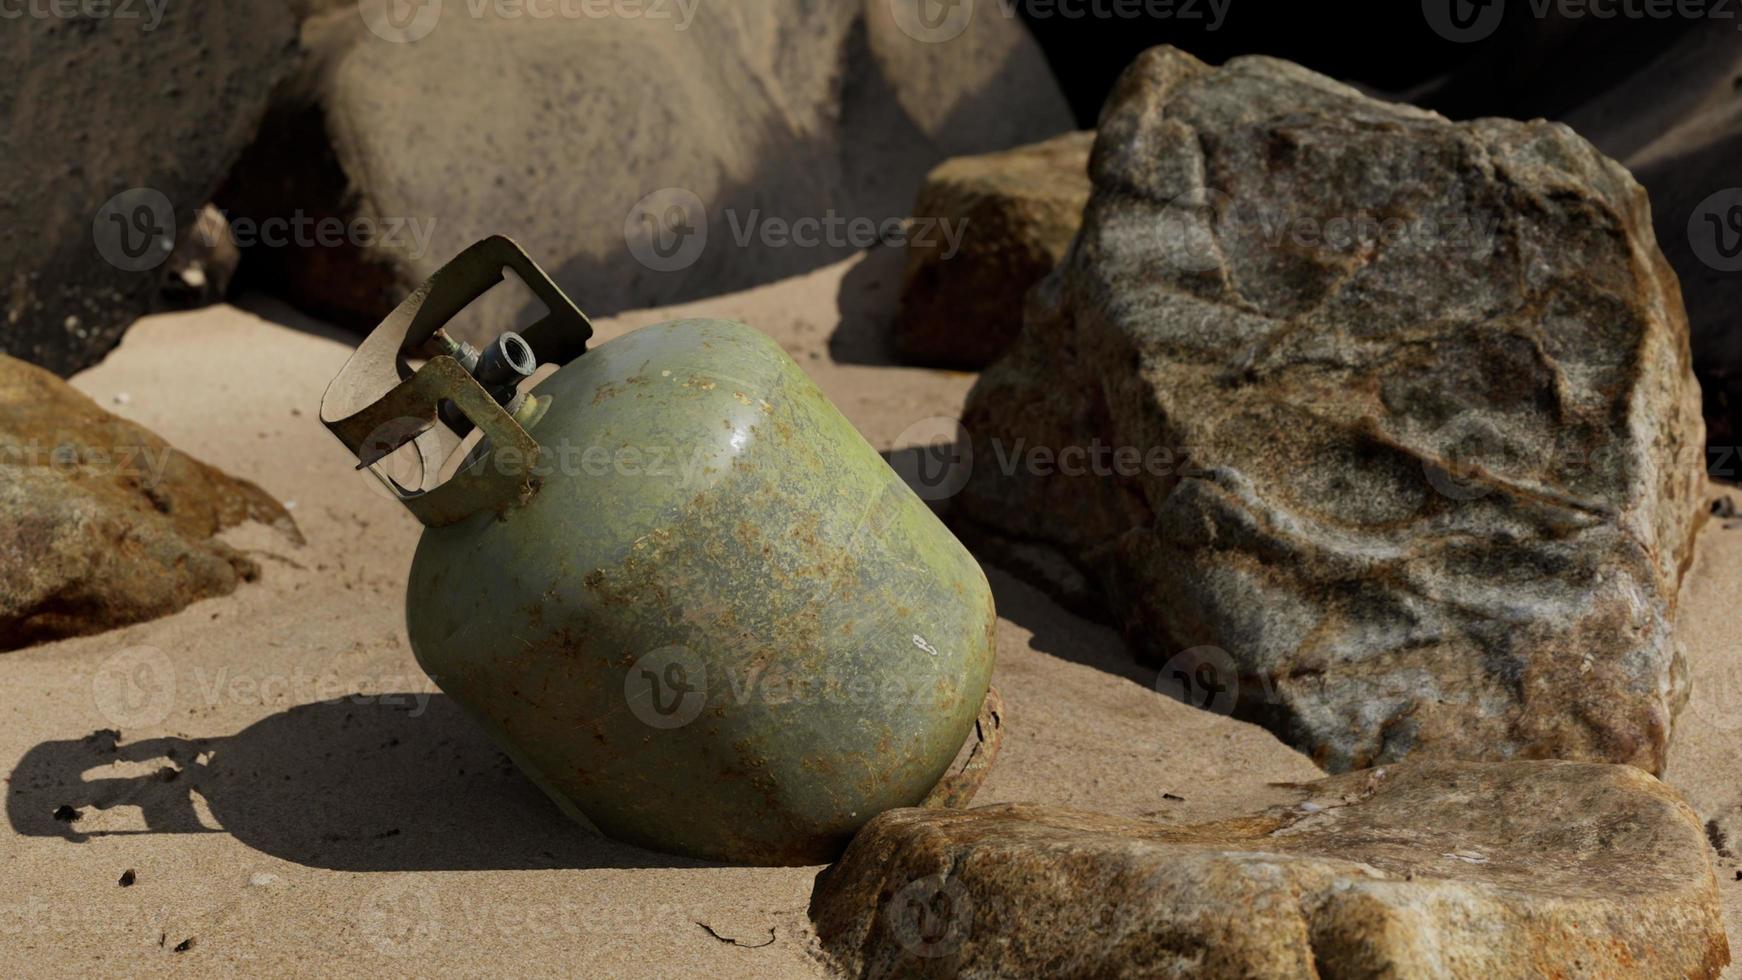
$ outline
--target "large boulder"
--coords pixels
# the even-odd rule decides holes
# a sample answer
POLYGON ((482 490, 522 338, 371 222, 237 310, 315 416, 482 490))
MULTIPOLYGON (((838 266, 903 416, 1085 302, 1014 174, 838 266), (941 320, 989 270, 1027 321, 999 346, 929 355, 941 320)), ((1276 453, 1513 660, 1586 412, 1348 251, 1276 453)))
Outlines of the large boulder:
POLYGON ((221 3, 38 4, 33 15, 7 18, 0 36, 0 120, 0 317, 0 350, 66 375, 102 359, 133 320, 153 308, 171 249, 255 134, 274 85, 296 59, 294 23, 282 0, 227 0, 221 3), (61 8, 78 10, 79 16, 57 16, 61 8))
MULTIPOLYGON (((934 31, 888 0, 767 0, 727 5, 678 2, 632 6, 603 17, 600 5, 424 5, 411 20, 387 18, 382 0, 366 0, 305 24, 308 65, 219 199, 248 235, 290 244, 247 249, 242 273, 324 316, 358 326, 372 325, 445 261, 481 237, 504 233, 518 240, 588 312, 598 314, 715 294, 807 271, 897 236, 923 174, 940 159, 1031 142, 1071 128, 1071 118, 1040 53, 1017 19, 984 15, 934 31)), ((497 289, 456 322, 456 333, 476 339, 512 324, 528 303, 526 294, 497 289)))
POLYGON ((1633 767, 1565 762, 1461 763, 1436 762, 1360 772, 1288 788, 1276 806, 1201 824, 1175 825, 1030 805, 997 805, 965 811, 893 810, 871 820, 818 885, 810 909, 824 948, 847 975, 860 978, 985 976, 1134 977, 1445 977, 1531 978, 1549 976, 1717 977, 1729 958, 1716 881, 1698 819, 1671 789, 1633 767))
POLYGON ((1696 522, 1703 434, 1677 282, 1653 241, 1646 196, 1626 172, 1560 124, 1483 120, 1465 124, 1371 98, 1284 61, 1246 57, 1216 71, 1177 51, 1155 48, 1129 68, 1105 109, 1090 169, 1095 189, 1070 258, 1031 293, 1023 336, 972 390, 963 421, 972 435, 971 470, 953 512, 966 529, 1056 547, 1100 581, 1131 642, 1200 703, 1260 722, 1334 772, 1417 755, 1478 759, 1551 757, 1626 762, 1661 772, 1674 715, 1686 697, 1686 670, 1673 633, 1677 591, 1696 522))
POLYGON ((982 369, 1002 354, 1020 331, 1026 291, 1051 271, 1067 252, 1090 194, 1087 164, 1094 133, 1077 131, 1032 146, 945 161, 928 174, 913 209, 926 232, 910 238, 895 336, 896 352, 910 362, 947 368, 982 369))
POLYGON ((213 536, 247 520, 272 525, 297 542, 301 536, 284 508, 255 485, 231 477, 176 450, 152 432, 109 413, 45 370, 0 354, 0 515, 0 651, 64 637, 94 633, 169 614, 200 598, 226 594, 260 574, 255 562, 213 536))

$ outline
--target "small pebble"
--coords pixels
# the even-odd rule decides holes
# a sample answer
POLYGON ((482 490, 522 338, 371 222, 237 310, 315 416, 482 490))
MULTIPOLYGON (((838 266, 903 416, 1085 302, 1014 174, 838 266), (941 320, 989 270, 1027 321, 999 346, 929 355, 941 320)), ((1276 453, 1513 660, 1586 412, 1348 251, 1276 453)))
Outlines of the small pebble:
POLYGON ((117 405, 126 405, 130 403, 131 399, 130 393, 126 392, 119 392, 114 395, 112 399, 113 403, 117 405))
POLYGON ((250 876, 249 885, 257 887, 267 887, 277 883, 281 879, 276 874, 265 872, 257 872, 250 876))
POLYGON ((122 887, 129 887, 136 883, 136 873, 134 869, 129 868, 122 873, 119 879, 118 884, 122 887))

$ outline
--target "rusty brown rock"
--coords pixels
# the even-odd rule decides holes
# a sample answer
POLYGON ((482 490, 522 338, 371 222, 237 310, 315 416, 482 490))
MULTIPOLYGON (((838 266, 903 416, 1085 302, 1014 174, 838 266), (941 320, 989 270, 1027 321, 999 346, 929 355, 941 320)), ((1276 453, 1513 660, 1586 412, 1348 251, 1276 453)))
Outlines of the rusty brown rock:
POLYGON ((951 514, 966 527, 1057 548, 1094 576, 1138 651, 1162 666, 1165 683, 1212 674, 1192 698, 1263 724, 1334 772, 1416 756, 1477 759, 1556 758, 1625 762, 1661 772, 1674 716, 1686 699, 1686 669, 1673 633, 1677 591, 1697 520, 1703 433, 1678 285, 1653 240, 1647 197, 1627 173, 1562 125, 1486 119, 1457 125, 1427 111, 1381 102, 1284 61, 1245 57, 1216 70, 1170 49, 1152 49, 1128 70, 1104 110, 1091 168, 1095 189, 1071 256, 1031 294, 1023 336, 973 389, 963 421, 972 435, 972 470, 951 514))
POLYGON ((907 361, 941 367, 979 370, 1004 353, 1020 331, 1024 299, 1029 289, 1051 271, 1066 254, 1090 194, 1087 164, 1094 133, 1076 132, 1008 151, 950 159, 929 172, 913 210, 924 223, 909 242, 901 303, 895 330, 896 351, 907 361))
POLYGON ((996 805, 965 811, 895 810, 870 822, 817 886, 810 909, 825 950, 848 975, 865 978, 982 976, 1431 977, 1529 978, 1552 976, 1716 977, 1730 958, 1714 875, 1698 819, 1670 788, 1632 766, 1552 762, 1409 763, 1280 788, 1276 806, 1201 824, 1175 825, 1030 805, 996 805))
POLYGON ((7 517, 0 525, 0 651, 69 636, 90 634, 168 614, 200 598, 226 594, 260 573, 254 562, 212 536, 245 520, 274 525, 299 542, 296 526, 282 506, 263 491, 173 449, 154 433, 109 413, 46 371, 0 354, 0 512, 7 517))

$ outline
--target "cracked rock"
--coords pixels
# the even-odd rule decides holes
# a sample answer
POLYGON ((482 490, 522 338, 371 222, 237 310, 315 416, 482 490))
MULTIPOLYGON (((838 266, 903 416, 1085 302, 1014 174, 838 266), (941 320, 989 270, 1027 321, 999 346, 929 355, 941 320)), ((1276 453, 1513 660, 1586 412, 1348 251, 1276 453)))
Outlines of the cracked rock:
POLYGON ((1051 546, 1091 573, 1135 648, 1192 702, 1259 722, 1333 772, 1420 756, 1491 760, 1545 757, 1631 763, 1658 773, 1688 682, 1673 630, 1677 591, 1697 521, 1704 435, 1678 284, 1654 242, 1646 196, 1626 171, 1560 124, 1487 119, 1457 124, 1423 110, 1379 101, 1282 60, 1242 57, 1216 70, 1172 49, 1154 48, 1128 69, 1105 106, 1090 166, 1094 190, 1071 255, 1031 293, 1022 336, 969 395, 972 471, 951 513, 969 531, 1051 546))
POLYGON ((1174 825, 1023 804, 952 811, 906 809, 887 812, 868 824, 818 886, 810 909, 825 950, 847 974, 863 978, 985 976, 1487 977, 1596 976, 1715 977, 1729 960, 1717 888, 1699 820, 1671 789, 1634 767, 1572 762, 1424 762, 1365 771, 1283 788, 1278 806, 1195 825, 1174 825))

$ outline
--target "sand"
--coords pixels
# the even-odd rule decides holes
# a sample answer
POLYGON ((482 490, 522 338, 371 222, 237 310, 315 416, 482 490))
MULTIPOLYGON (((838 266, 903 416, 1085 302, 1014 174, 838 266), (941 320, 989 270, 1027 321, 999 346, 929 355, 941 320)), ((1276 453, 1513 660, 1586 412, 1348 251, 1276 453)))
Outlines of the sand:
MULTIPOLYGON (((0 655, 0 760, 8 768, 7 819, 0 827, 0 927, 14 975, 228 974, 241 970, 294 974, 491 975, 520 972, 666 977, 824 976, 805 911, 819 868, 743 869, 657 855, 590 836, 565 820, 420 674, 405 640, 401 592, 420 526, 348 464, 345 452, 318 422, 318 400, 355 340, 269 300, 242 303, 140 321, 110 358, 73 382, 115 412, 152 427, 180 448, 260 484, 293 508, 308 543, 298 549, 264 528, 242 528, 227 537, 263 560, 263 580, 150 624, 0 655), (63 804, 83 813, 70 825, 51 816, 63 804)), ((996 681, 1008 705, 1006 747, 978 802, 1027 801, 1187 819, 1268 802, 1267 782, 1315 778, 1313 764, 1260 728, 1179 705, 1153 689, 1154 670, 1134 666, 1115 632, 1067 613, 1042 594, 990 569, 1000 611, 996 681)), ((876 447, 889 450, 914 422, 958 411, 972 375, 889 366, 880 335, 898 284, 899 257, 882 250, 781 283, 667 310, 634 312, 598 323, 600 340, 666 317, 704 313, 743 319, 777 338, 876 447)), ((1697 692, 1678 729, 1668 778, 1707 817, 1742 802, 1742 664, 1726 627, 1742 561, 1742 534, 1711 523, 1684 593, 1684 632, 1697 692)), ((1732 930, 1742 919, 1742 887, 1728 862, 1719 868, 1732 930)))

